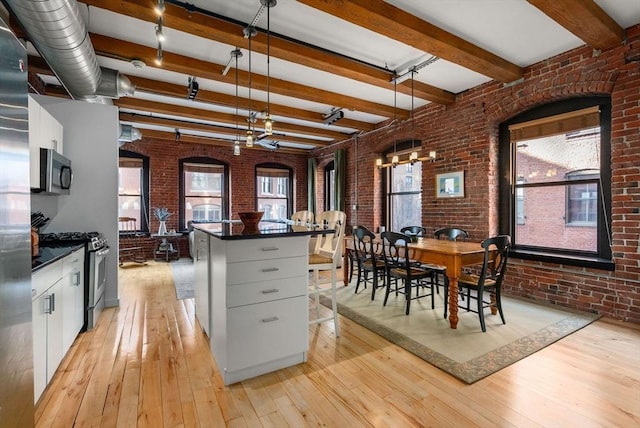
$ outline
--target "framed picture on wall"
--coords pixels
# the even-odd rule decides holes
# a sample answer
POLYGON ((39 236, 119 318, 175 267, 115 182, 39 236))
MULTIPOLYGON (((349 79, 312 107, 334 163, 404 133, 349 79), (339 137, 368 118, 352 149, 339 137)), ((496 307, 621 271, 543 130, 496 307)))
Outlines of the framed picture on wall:
POLYGON ((436 198, 453 198, 464 197, 464 171, 460 171, 456 172, 439 174, 436 175, 436 198))

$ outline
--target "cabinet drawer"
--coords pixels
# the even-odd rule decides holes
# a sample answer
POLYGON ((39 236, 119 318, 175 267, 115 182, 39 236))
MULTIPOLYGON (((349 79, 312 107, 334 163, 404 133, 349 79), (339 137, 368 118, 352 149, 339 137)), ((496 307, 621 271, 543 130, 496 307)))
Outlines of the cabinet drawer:
POLYGON ((282 258, 295 257, 295 256, 308 255, 308 236, 300 237, 274 238, 230 241, 227 246, 227 262, 230 263, 246 261, 282 258))
POLYGON ((227 265, 227 284, 239 284, 251 282, 266 281, 303 275, 307 273, 308 255, 300 257, 292 257, 280 259, 257 260, 253 261, 237 263, 232 263, 227 265))
POLYGON ((302 276, 274 280, 232 285, 227 287, 227 308, 259 303, 299 296, 303 296, 307 294, 308 278, 307 274, 302 276))
POLYGON ((36 271, 32 276, 32 300, 39 296, 63 277, 63 265, 62 261, 56 261, 36 271))
POLYGON ((229 334, 227 359, 228 363, 227 371, 235 371, 302 352, 308 350, 308 300, 306 296, 287 299, 239 307, 228 310, 228 324, 229 334))
POLYGON ((84 262, 84 249, 79 249, 81 250, 77 250, 64 258, 62 261, 63 267, 62 266, 63 271, 63 275, 66 275, 74 271, 82 270, 84 262))

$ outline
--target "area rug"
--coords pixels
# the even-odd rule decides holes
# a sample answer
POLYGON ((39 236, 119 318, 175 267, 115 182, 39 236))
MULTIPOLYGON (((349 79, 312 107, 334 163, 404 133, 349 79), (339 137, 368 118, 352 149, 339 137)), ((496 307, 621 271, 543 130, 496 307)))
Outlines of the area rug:
MULTIPOLYGON (((410 314, 406 317, 404 296, 390 295, 387 306, 383 308, 384 288, 377 291, 375 301, 371 300, 370 287, 356 294, 352 285, 347 287, 339 286, 337 296, 339 313, 425 360, 468 384, 473 383, 519 360, 524 358, 582 328, 599 318, 598 315, 572 312, 528 301, 503 297, 503 308, 506 324, 502 324, 499 315, 493 316, 487 311, 485 318, 487 333, 482 332, 477 314, 460 309, 457 329, 451 329, 448 320, 443 318, 443 292, 436 296, 436 308, 431 310, 430 297, 412 301, 410 314)), ((332 300, 322 295, 324 305, 330 307, 332 300)))
POLYGON ((170 262, 176 291, 176 296, 178 300, 186 299, 194 297, 194 262, 189 258, 184 258, 170 262))

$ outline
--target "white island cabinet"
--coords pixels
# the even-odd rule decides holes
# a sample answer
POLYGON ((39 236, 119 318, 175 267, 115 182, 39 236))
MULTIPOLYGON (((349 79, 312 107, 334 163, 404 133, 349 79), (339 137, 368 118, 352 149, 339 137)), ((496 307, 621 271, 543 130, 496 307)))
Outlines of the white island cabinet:
MULTIPOLYGON (((209 238, 209 296, 208 315, 210 347, 226 385, 306 361, 308 346, 308 250, 309 234, 299 233, 281 234, 273 233, 262 237, 248 236, 244 239, 238 236, 212 233, 209 238)), ((196 284, 196 302, 200 301, 198 293, 206 288, 196 284)), ((196 308, 200 323, 207 322, 199 317, 206 317, 196 308)))

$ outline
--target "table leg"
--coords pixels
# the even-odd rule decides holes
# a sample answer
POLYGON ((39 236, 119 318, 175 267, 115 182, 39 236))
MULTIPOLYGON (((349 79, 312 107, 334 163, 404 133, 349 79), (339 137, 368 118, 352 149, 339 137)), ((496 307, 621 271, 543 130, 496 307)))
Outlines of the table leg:
POLYGON ((449 277, 449 314, 450 328, 457 329, 458 317, 458 296, 459 292, 458 285, 458 277, 449 277))

